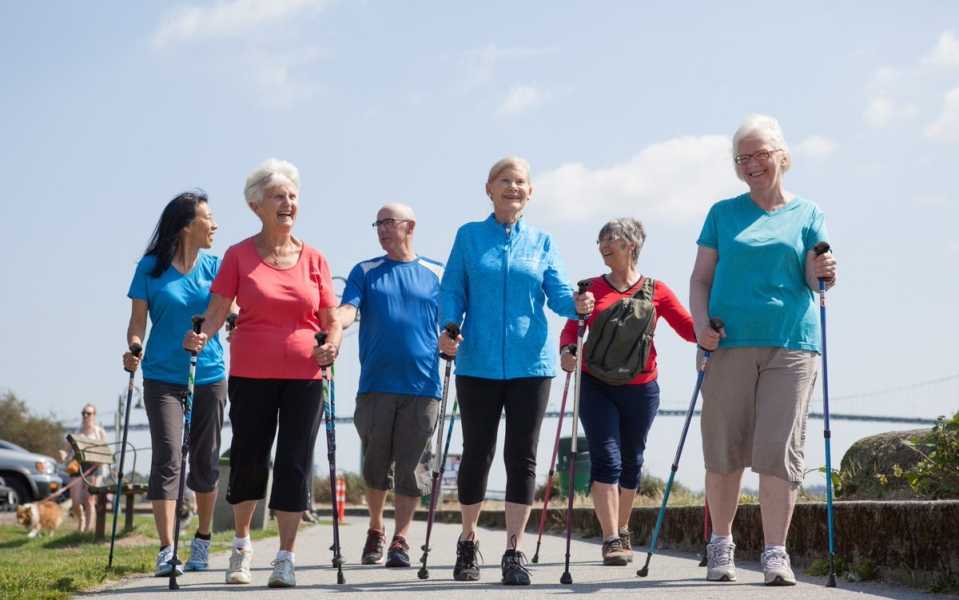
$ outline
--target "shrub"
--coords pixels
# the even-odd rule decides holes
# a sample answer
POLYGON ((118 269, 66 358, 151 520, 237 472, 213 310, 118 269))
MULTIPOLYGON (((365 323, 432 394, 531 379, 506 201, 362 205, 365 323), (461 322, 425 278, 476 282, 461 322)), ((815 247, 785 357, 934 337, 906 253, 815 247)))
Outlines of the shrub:
POLYGON ((923 497, 938 499, 959 497, 959 411, 950 418, 939 417, 931 432, 925 435, 915 437, 907 444, 922 456, 921 460, 913 467, 901 473, 908 481, 911 488, 923 497))

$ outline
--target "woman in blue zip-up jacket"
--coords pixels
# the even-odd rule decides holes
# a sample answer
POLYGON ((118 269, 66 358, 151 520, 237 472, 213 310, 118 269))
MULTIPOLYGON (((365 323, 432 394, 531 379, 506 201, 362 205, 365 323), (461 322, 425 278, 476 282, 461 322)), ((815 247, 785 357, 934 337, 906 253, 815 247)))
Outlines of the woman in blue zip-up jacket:
POLYGON ((506 414, 504 458, 507 473, 506 500, 507 549, 501 562, 503 584, 528 585, 530 581, 524 555, 518 548, 529 516, 535 487, 536 448, 554 371, 544 304, 563 318, 576 318, 577 311, 588 313, 592 311, 593 294, 576 295, 566 279, 562 263, 549 235, 527 224, 522 213, 532 193, 527 160, 511 156, 498 161, 490 170, 485 189, 493 204, 493 213, 485 221, 468 223, 459 229, 441 283, 440 324, 462 324, 462 335, 457 341, 440 335, 440 351, 457 356, 456 389, 461 413, 464 445, 458 476, 458 492, 464 528, 458 543, 454 579, 462 581, 479 580, 475 531, 485 495, 489 470, 494 456, 498 426, 503 410, 506 414))

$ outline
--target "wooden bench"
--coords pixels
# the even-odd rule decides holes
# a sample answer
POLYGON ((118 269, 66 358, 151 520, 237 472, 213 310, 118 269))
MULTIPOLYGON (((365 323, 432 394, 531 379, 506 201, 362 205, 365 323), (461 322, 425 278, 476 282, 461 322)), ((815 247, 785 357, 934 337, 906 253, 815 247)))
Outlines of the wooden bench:
MULTIPOLYGON (((88 476, 81 468, 79 476, 90 494, 96 496, 96 511, 95 542, 105 541, 106 517, 108 511, 107 496, 116 492, 116 473, 112 466, 116 463, 118 442, 108 442, 80 435, 68 434, 66 439, 74 453, 74 457, 88 470, 94 466, 98 468, 88 476), (96 483, 95 477, 104 465, 110 467, 110 475, 103 478, 100 483, 96 483)), ((132 483, 124 476, 121 492, 126 498, 124 532, 133 531, 134 504, 136 495, 146 493, 148 486, 144 483, 132 483)), ((135 472, 137 449, 128 443, 126 462, 130 466, 127 474, 135 472)))

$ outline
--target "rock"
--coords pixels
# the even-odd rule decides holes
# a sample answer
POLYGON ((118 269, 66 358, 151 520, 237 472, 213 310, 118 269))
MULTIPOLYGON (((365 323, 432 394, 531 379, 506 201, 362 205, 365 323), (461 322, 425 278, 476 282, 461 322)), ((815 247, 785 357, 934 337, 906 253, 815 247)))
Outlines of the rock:
POLYGON ((896 465, 904 471, 916 465, 921 457, 915 450, 906 445, 903 441, 930 433, 930 429, 918 429, 914 430, 889 432, 863 438, 852 445, 843 457, 840 470, 841 488, 837 489, 837 497, 850 500, 909 499, 918 497, 910 488, 907 480, 896 475, 896 465))

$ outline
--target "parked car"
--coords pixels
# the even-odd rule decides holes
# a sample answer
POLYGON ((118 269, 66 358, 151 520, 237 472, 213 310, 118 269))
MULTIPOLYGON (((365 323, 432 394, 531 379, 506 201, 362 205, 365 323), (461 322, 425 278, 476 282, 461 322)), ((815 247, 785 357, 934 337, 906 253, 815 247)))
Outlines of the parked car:
POLYGON ((57 461, 48 456, 30 452, 8 441, 0 440, 0 477, 13 492, 13 504, 17 505, 45 498, 58 490, 64 485, 64 481, 57 467, 57 461))
POLYGON ((0 477, 0 512, 11 511, 16 507, 15 500, 16 500, 14 490, 6 485, 2 477, 0 477))

